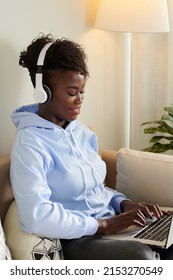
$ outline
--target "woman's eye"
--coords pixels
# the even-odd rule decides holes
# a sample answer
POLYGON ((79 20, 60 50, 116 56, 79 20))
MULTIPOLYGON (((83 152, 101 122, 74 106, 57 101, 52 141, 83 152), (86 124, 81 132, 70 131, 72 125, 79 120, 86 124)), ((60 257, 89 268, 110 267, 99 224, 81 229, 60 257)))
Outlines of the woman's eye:
MULTIPOLYGON (((77 92, 68 92, 68 95, 73 97, 77 95, 77 92)), ((80 91, 80 95, 83 95, 84 94, 83 90, 81 93, 80 91)))
POLYGON ((76 95, 75 91, 74 93, 70 93, 69 91, 68 95, 71 96, 75 96, 76 95))

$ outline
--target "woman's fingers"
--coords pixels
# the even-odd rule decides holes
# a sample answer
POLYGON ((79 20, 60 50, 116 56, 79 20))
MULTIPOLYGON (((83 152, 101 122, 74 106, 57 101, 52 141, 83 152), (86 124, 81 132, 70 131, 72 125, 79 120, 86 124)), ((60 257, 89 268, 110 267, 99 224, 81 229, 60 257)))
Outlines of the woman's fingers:
POLYGON ((145 208, 141 209, 143 213, 144 213, 146 217, 152 218, 153 216, 153 215, 157 218, 161 218, 159 217, 163 216, 163 213, 160 208, 157 204, 141 203, 141 206, 145 208))
POLYGON ((138 210, 136 214, 138 216, 132 221, 136 224, 135 225, 143 226, 142 227, 146 225, 145 215, 141 212, 143 211, 138 210))

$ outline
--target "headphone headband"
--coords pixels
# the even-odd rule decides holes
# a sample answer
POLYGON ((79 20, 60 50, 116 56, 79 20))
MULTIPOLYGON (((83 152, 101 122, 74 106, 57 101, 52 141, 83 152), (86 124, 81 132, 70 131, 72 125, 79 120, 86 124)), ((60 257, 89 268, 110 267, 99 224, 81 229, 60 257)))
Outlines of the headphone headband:
POLYGON ((44 65, 44 61, 46 54, 46 53, 49 48, 53 43, 52 41, 51 43, 47 43, 42 49, 40 52, 39 56, 38 57, 37 64, 38 68, 39 66, 43 66, 44 65))

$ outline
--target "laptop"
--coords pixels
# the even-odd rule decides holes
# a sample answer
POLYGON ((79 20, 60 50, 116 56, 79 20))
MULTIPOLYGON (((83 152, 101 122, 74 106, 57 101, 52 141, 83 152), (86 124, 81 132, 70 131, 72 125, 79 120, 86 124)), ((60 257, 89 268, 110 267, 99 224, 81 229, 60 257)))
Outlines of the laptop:
POLYGON ((143 228, 135 226, 131 226, 127 229, 123 231, 120 233, 108 235, 104 236, 103 238, 109 239, 124 240, 136 240, 151 246, 155 246, 159 248, 166 249, 170 247, 173 243, 173 208, 168 208, 162 207, 161 209, 168 211, 168 213, 162 217, 158 219, 154 218, 155 219, 146 219, 147 225, 143 228))

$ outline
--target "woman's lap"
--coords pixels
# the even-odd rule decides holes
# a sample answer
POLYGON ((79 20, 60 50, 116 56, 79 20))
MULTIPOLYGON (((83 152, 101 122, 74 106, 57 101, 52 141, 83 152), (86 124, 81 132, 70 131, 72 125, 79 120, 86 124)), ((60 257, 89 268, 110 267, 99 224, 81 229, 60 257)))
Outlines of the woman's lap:
POLYGON ((65 259, 84 260, 142 260, 156 260, 160 259, 158 254, 148 246, 136 241, 124 241, 107 239, 97 235, 89 237, 83 237, 78 239, 68 240, 60 240, 63 248, 64 257, 65 259))

